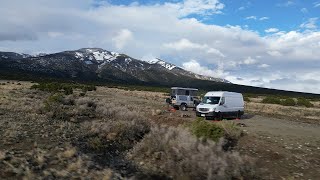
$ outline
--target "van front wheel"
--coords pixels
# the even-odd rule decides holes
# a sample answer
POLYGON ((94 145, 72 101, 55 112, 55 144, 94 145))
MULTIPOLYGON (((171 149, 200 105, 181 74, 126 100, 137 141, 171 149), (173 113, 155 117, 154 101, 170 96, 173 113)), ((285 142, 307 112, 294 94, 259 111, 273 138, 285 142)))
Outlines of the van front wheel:
POLYGON ((181 111, 186 111, 187 109, 187 108, 186 104, 181 104, 180 107, 181 111))
POLYGON ((220 112, 218 112, 215 117, 216 118, 214 119, 219 121, 223 119, 222 113, 220 112))

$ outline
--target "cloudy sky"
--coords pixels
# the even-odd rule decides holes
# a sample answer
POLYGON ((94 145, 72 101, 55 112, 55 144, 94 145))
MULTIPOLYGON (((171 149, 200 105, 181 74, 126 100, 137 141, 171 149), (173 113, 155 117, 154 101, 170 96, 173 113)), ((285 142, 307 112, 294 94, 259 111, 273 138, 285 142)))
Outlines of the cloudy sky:
POLYGON ((0 0, 0 51, 13 51, 34 54, 42 52, 46 53, 77 49, 85 47, 99 47, 108 50, 125 53, 135 58, 146 60, 158 57, 191 71, 205 75, 224 78, 234 83, 264 87, 307 92, 320 93, 320 0, 270 0, 266 1, 256 0, 244 0, 240 1, 222 0, 140 0, 134 1, 118 0, 0 0))

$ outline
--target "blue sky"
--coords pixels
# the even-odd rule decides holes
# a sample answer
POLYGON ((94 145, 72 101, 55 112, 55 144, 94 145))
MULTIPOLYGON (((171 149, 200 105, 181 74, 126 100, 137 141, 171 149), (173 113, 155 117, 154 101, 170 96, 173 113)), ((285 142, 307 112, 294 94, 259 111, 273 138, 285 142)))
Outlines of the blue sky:
POLYGON ((270 0, 266 1, 256 0, 241 1, 237 0, 181 0, 159 1, 87 0, 34 0, 22 1, 2 0, 0 8, 0 27, 6 27, 0 29, 0 51, 11 51, 35 54, 42 52, 48 53, 78 49, 86 47, 98 47, 108 50, 127 54, 137 59, 148 60, 155 58, 160 58, 193 72, 204 75, 223 78, 238 84, 306 92, 320 93, 320 23, 320 0, 270 0))
MULTIPOLYGON (((212 24, 224 26, 229 25, 246 27, 251 30, 256 31, 263 35, 266 33, 265 30, 271 27, 279 29, 281 31, 290 31, 299 29, 301 24, 311 18, 320 16, 320 1, 286 0, 270 0, 266 1, 256 0, 247 0, 243 1, 237 0, 221 0, 220 2, 226 5, 221 14, 204 15, 195 15, 193 14, 186 17, 195 18, 207 24, 212 24)), ((177 0, 166 1, 146 0, 133 1, 123 0, 110 0, 106 2, 117 5, 131 5, 135 3, 142 5, 147 5, 162 4, 170 2, 173 3, 182 2, 177 0)))

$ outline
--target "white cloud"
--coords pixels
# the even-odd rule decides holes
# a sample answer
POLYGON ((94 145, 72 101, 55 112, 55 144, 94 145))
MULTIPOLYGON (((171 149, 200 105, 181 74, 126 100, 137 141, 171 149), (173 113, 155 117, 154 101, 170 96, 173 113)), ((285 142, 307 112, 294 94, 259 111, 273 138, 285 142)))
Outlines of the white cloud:
POLYGON ((281 3, 277 4, 277 6, 282 7, 287 7, 295 5, 295 2, 294 2, 290 0, 288 1, 284 2, 286 3, 281 3))
POLYGON ((246 7, 242 6, 237 9, 241 11, 244 10, 246 9, 244 8, 246 7))
POLYGON ((268 17, 263 17, 259 18, 260 21, 267 20, 270 18, 268 17))
POLYGON ((249 20, 251 20, 249 19, 255 20, 258 18, 255 16, 249 16, 244 19, 249 20))
POLYGON ((184 38, 176 42, 168 43, 167 43, 163 45, 164 47, 174 49, 180 51, 180 50, 191 49, 207 49, 207 45, 203 45, 195 43, 193 43, 189 40, 184 38))
POLYGON ((270 56, 277 57, 279 57, 283 55, 278 51, 269 51, 267 52, 270 56))
POLYGON ((166 5, 172 8, 174 8, 178 10, 180 16, 185 17, 183 16, 187 16, 191 14, 206 15, 218 14, 222 13, 221 11, 224 7, 225 6, 224 4, 219 2, 219 0, 185 0, 181 3, 175 3, 177 4, 170 3, 166 3, 166 5))
POLYGON ((275 28, 268 28, 270 29, 266 29, 265 32, 268 33, 274 33, 279 31, 279 29, 275 28))
POLYGON ((200 44, 194 43, 187 39, 184 38, 180 40, 175 42, 167 43, 166 43, 162 45, 166 48, 173 49, 178 51, 193 50, 202 50, 209 54, 213 54, 221 57, 225 57, 225 55, 218 50, 214 48, 210 47, 206 44, 200 44))
POLYGON ((307 8, 303 8, 300 10, 302 13, 306 13, 305 14, 309 12, 307 8))
POLYGON ((250 56, 248 57, 243 61, 239 63, 241 64, 250 65, 258 63, 257 62, 257 60, 252 58, 250 56))
POLYGON ((113 43, 115 44, 116 48, 120 50, 125 46, 126 46, 127 43, 133 39, 133 35, 131 31, 127 29, 123 29, 121 30, 120 30, 114 38, 112 38, 113 43))
POLYGON ((192 72, 202 75, 213 77, 225 78, 229 73, 225 72, 224 69, 223 63, 219 63, 217 68, 214 70, 212 70, 207 67, 201 66, 200 63, 195 60, 190 60, 190 61, 183 63, 182 66, 185 69, 192 72))
POLYGON ((300 26, 301 28, 312 29, 316 29, 317 27, 316 23, 317 23, 318 18, 309 18, 307 22, 302 23, 300 26))
POLYGON ((59 32, 48 32, 48 36, 52 38, 56 38, 64 35, 63 33, 59 32))
POLYGON ((270 17, 266 17, 266 16, 258 18, 257 16, 249 16, 244 19, 249 20, 258 20, 262 21, 270 19, 268 18, 270 17))
POLYGON ((314 6, 315 8, 320 7, 320 2, 316 2, 315 4, 314 2, 314 6))
POLYGON ((261 64, 257 66, 260 68, 267 68, 271 66, 267 64, 266 64, 261 64))
POLYGON ((206 51, 208 52, 206 53, 213 54, 217 55, 221 57, 225 57, 225 55, 218 50, 214 48, 210 48, 206 51))

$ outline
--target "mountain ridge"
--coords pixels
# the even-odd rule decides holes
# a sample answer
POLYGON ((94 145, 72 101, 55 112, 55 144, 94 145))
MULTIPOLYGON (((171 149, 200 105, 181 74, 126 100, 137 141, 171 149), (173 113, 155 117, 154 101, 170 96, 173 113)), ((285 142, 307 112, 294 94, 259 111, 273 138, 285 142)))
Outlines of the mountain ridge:
POLYGON ((89 77, 86 78, 92 79, 96 74, 97 78, 113 78, 123 80, 130 80, 134 79, 137 81, 164 84, 172 83, 180 78, 179 82, 184 79, 191 79, 208 80, 218 82, 229 82, 223 79, 205 76, 193 73, 161 59, 157 58, 149 61, 145 61, 133 58, 125 54, 105 50, 101 48, 82 48, 77 50, 65 51, 48 54, 41 53, 37 55, 31 55, 12 52, 0 52, 0 60, 2 68, 6 67, 35 73, 37 72, 45 73, 60 77, 68 78, 82 78, 85 73, 89 77), (114 77, 115 73, 119 75, 119 77, 114 77), (106 71, 110 71, 110 73, 104 72, 106 71))

